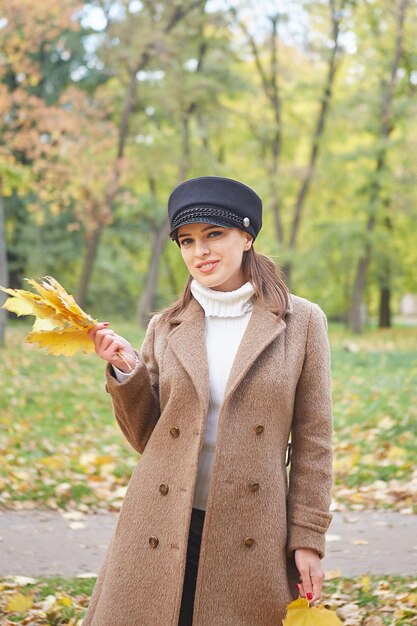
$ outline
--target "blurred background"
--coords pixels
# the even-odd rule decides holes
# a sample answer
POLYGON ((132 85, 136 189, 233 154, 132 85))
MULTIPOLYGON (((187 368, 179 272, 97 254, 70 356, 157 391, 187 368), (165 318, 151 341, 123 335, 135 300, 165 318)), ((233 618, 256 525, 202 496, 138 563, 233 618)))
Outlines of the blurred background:
MULTIPOLYGON (((350 624, 403 626, 416 623, 416 576, 410 578, 399 553, 386 562, 386 575, 378 579, 371 555, 379 553, 381 545, 370 545, 366 554, 354 524, 374 510, 388 509, 385 524, 395 527, 405 543, 401 514, 415 524, 417 509, 417 187, 417 0, 0 0, 0 286, 26 289, 25 277, 55 276, 90 315, 109 323, 138 348, 150 313, 176 299, 186 281, 186 272, 177 245, 169 239, 166 209, 169 192, 184 179, 202 175, 232 176, 254 188, 264 201, 264 224, 254 248, 272 257, 281 268, 292 292, 318 303, 328 316, 333 376, 335 476, 332 510, 346 515, 350 526, 345 534, 330 534, 371 576, 345 580, 346 570, 327 573, 327 599, 344 608, 350 624)), ((95 511, 119 511, 138 458, 118 430, 104 386, 104 361, 92 355, 53 358, 24 340, 33 319, 18 319, 0 310, 0 508, 20 513, 34 527, 33 509, 64 510, 77 525, 95 511)), ((71 578, 62 597, 62 580, 39 584, 34 598, 25 578, 12 583, 26 595, 24 605, 7 604, 15 587, 0 595, 0 617, 13 614, 8 623, 22 623, 27 606, 29 623, 47 595, 51 624, 79 624, 94 583, 71 578)), ((0 542, 9 571, 29 573, 20 533, 17 545, 0 542)), ((42 572, 57 571, 44 554, 42 572)), ((417 548, 410 537, 409 562, 417 548)), ((385 536, 382 546, 398 546, 385 536)))
MULTIPOLYGON (((415 0, 253 0, 100 0, 89 2, 73 0, 3 0, 0 13, 0 285, 20 288, 24 277, 39 278, 49 273, 59 280, 87 311, 101 319, 115 316, 145 324, 151 312, 173 300, 180 292, 187 275, 177 247, 169 238, 165 207, 170 191, 184 179, 205 174, 234 177, 253 187, 264 200, 264 224, 255 249, 273 257, 284 272, 291 291, 321 304, 330 320, 344 324, 357 334, 367 327, 390 327, 394 317, 401 323, 417 315, 417 192, 415 183, 417 171, 417 5, 415 0)), ((1 310, 1 338, 7 315, 1 310)))

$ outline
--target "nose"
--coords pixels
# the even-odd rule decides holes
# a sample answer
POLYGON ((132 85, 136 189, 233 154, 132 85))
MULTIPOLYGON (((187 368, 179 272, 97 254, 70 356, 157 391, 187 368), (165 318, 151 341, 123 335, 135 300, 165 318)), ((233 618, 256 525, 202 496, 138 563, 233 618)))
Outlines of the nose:
POLYGON ((199 257, 203 257, 209 253, 209 248, 206 242, 203 240, 196 239, 195 248, 195 256, 199 257))

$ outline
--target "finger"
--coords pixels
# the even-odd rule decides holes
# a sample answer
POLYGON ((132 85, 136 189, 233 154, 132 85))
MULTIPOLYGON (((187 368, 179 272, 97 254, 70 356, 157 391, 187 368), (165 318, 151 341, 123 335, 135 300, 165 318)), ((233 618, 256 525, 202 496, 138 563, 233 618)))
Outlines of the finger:
POLYGON ((312 572, 311 577, 313 596, 312 601, 316 601, 316 600, 320 599, 322 591, 323 581, 324 577, 324 573, 321 569, 317 569, 312 572))
POLYGON ((117 352, 124 350, 124 345, 120 342, 114 341, 102 354, 103 358, 104 358, 108 361, 113 362, 115 361, 121 364, 122 360, 117 352))
POLYGON ((309 569, 305 570, 304 569, 300 571, 300 572, 302 583, 302 587, 304 595, 309 601, 312 601, 313 597, 313 588, 310 576, 310 571, 309 569))
POLYGON ((312 602, 314 597, 313 587, 310 581, 309 583, 304 583, 303 588, 304 586, 305 597, 309 600, 307 601, 312 602))
POLYGON ((101 349, 99 350, 105 349, 108 345, 109 337, 111 341, 115 338, 115 334, 114 331, 105 329, 101 329, 96 332, 94 342, 95 340, 96 349, 101 349))
POLYGON ((301 583, 298 583, 296 584, 300 597, 305 597, 305 593, 303 587, 301 583))
POLYGON ((102 339, 100 343, 100 350, 102 351, 106 351, 110 349, 110 351, 117 351, 118 349, 119 348, 115 348, 115 344, 120 345, 120 341, 117 341, 117 340, 114 335, 110 334, 106 334, 102 339))
POLYGON ((93 326, 89 329, 87 333, 90 338, 94 340, 95 335, 97 331, 108 327, 110 323, 106 322, 101 322, 103 323, 98 323, 93 326))

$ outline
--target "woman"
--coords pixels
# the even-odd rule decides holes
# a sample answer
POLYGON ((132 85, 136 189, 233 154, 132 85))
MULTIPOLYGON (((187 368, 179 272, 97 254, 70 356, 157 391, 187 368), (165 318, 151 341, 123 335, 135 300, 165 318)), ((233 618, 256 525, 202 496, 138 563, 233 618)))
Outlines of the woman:
POLYGON ((151 319, 141 352, 101 323, 92 332, 97 354, 108 362, 106 390, 111 394, 115 416, 128 441, 142 455, 131 479, 107 555, 82 626, 279 626, 287 605, 299 592, 313 602, 320 597, 323 577, 320 561, 324 554, 324 536, 332 517, 329 511, 332 474, 330 361, 326 317, 318 305, 288 292, 273 262, 254 252, 253 245, 262 223, 262 202, 252 189, 236 181, 218 177, 200 177, 179 185, 170 196, 168 207, 172 239, 177 243, 190 275, 181 299, 151 319), (291 434, 291 468, 287 480, 286 461, 291 434))

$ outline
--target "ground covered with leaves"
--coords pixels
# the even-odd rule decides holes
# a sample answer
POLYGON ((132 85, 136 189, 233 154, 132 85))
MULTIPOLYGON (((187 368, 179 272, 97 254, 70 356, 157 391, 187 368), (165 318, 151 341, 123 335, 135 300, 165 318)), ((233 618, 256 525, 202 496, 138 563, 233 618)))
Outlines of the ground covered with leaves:
MULTIPOLYGON (((386 626, 417 626, 417 581, 404 577, 366 577, 356 578, 336 578, 326 581, 322 604, 335 611, 346 626, 386 626)), ((0 579, 0 623, 5 625, 18 624, 27 626, 38 625, 57 626, 63 624, 74 626, 80 626, 95 582, 95 578, 44 578, 34 579, 22 577, 9 577, 0 579)))
POLYGON ((369 331, 359 338, 350 336, 345 330, 331 329, 333 389, 335 433, 335 482, 334 497, 340 508, 368 509, 377 508, 393 509, 406 513, 417 512, 417 470, 415 462, 417 447, 417 337, 416 327, 369 331))
MULTIPOLYGON (((104 389, 104 362, 94 355, 79 355, 72 357, 52 357, 24 341, 30 326, 25 322, 12 321, 8 328, 6 349, 0 349, 2 390, 0 401, 0 506, 14 509, 40 507, 76 509, 86 512, 101 509, 119 510, 125 494, 127 483, 139 457, 125 441, 112 414, 110 398, 104 389)), ((359 337, 354 337, 341 328, 330 325, 335 429, 335 502, 337 508, 389 508, 404 512, 417 512, 417 472, 415 465, 417 446, 417 329, 410 327, 370 331, 359 337)), ((136 346, 140 345, 142 337, 132 325, 114 323, 112 327, 136 346)))

